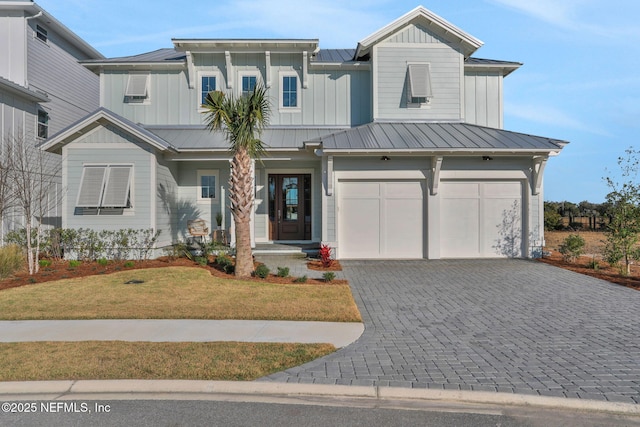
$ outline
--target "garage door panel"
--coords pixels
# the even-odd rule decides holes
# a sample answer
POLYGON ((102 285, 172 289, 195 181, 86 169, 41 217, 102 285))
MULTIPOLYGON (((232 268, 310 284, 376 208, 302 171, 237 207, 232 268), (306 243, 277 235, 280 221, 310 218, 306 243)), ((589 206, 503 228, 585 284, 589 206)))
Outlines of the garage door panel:
POLYGON ((496 256, 517 257, 521 256, 522 237, 521 210, 522 212, 520 200, 506 199, 494 199, 484 205, 484 225, 487 229, 483 232, 487 236, 492 236, 492 239, 485 239, 483 246, 483 252, 496 256))
POLYGON ((424 254, 424 208, 423 204, 424 184, 419 181, 339 181, 339 243, 340 257, 347 258, 422 258, 424 254))
POLYGON ((422 257, 423 251, 423 216, 422 214, 423 204, 421 199, 387 199, 385 202, 385 209, 386 225, 383 229, 384 234, 383 239, 382 255, 389 258, 422 257))
POLYGON ((522 183, 518 181, 445 182, 441 186, 441 256, 455 258, 480 257, 522 257, 523 232, 522 183))
POLYGON ((476 257, 480 256, 479 245, 479 212, 480 208, 479 199, 445 199, 442 201, 441 230, 441 254, 445 257, 476 257))

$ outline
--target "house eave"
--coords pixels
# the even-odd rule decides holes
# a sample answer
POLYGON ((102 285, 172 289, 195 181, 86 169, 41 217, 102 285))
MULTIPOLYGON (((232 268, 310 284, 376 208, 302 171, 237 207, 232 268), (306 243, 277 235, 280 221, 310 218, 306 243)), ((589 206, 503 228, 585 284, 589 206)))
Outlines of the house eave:
POLYGON ((38 103, 41 102, 50 102, 50 100, 46 94, 34 91, 4 78, 0 76, 0 90, 4 90, 12 94, 20 97, 29 101, 38 103))

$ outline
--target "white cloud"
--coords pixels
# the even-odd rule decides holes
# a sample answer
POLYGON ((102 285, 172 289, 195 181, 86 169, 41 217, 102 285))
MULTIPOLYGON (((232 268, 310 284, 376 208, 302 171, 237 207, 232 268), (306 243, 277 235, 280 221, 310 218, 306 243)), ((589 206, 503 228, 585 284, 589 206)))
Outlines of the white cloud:
POLYGON ((526 104, 505 102, 505 116, 509 116, 540 124, 571 130, 584 132, 595 135, 607 137, 613 136, 606 130, 600 128, 592 123, 588 123, 572 116, 566 112, 553 106, 540 104, 526 104))
POLYGON ((623 6, 617 3, 615 7, 608 2, 590 0, 486 0, 492 3, 508 7, 526 14, 560 28, 578 33, 595 35, 607 38, 640 38, 640 30, 637 25, 637 17, 639 3, 635 0, 622 0, 623 6))

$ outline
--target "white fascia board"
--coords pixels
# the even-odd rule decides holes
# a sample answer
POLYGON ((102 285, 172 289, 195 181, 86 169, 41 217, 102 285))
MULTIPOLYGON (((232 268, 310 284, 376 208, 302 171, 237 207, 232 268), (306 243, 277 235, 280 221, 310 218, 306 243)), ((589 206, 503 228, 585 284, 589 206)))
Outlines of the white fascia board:
POLYGON ((71 138, 78 133, 82 134, 84 129, 94 124, 100 124, 101 121, 106 121, 120 128, 134 136, 149 144, 160 151, 174 151, 172 148, 163 146, 158 143, 137 129, 127 124, 120 121, 109 115, 103 109, 79 122, 75 125, 63 131, 40 146, 40 149, 47 151, 54 151, 60 145, 64 145, 69 142, 67 139, 71 138))
POLYGON ((368 62, 363 62, 357 61, 359 62, 310 62, 310 69, 329 69, 352 70, 371 70, 371 64, 368 62))
POLYGON ((485 155, 489 154, 506 156, 515 155, 551 155, 559 153, 561 149, 551 149, 545 150, 539 149, 535 150, 525 149, 494 149, 490 148, 484 149, 461 149, 457 150, 445 149, 356 149, 331 149, 323 148, 323 152, 327 154, 349 156, 361 156, 386 154, 391 156, 396 155, 414 155, 418 154, 427 156, 432 155, 466 156, 473 155, 485 155))
POLYGON ((404 15, 370 35, 361 40, 358 44, 355 57, 359 56, 361 51, 369 49, 374 44, 384 39, 391 33, 406 25, 413 20, 419 17, 422 17, 439 26, 445 33, 450 34, 459 39, 461 43, 466 44, 470 47, 471 52, 475 51, 484 44, 481 40, 477 39, 441 17, 433 13, 422 6, 418 6, 404 15))

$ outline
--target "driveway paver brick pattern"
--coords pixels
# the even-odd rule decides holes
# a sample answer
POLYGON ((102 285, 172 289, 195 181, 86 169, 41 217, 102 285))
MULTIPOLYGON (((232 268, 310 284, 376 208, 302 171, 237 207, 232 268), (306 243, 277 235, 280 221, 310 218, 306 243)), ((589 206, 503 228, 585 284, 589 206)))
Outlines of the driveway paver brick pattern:
POLYGON ((503 392, 560 397, 592 399, 640 404, 640 292, 534 261, 501 260, 342 261, 344 276, 348 279, 365 324, 365 331, 359 340, 333 354, 298 367, 266 377, 260 380, 307 383, 386 386, 503 392))

